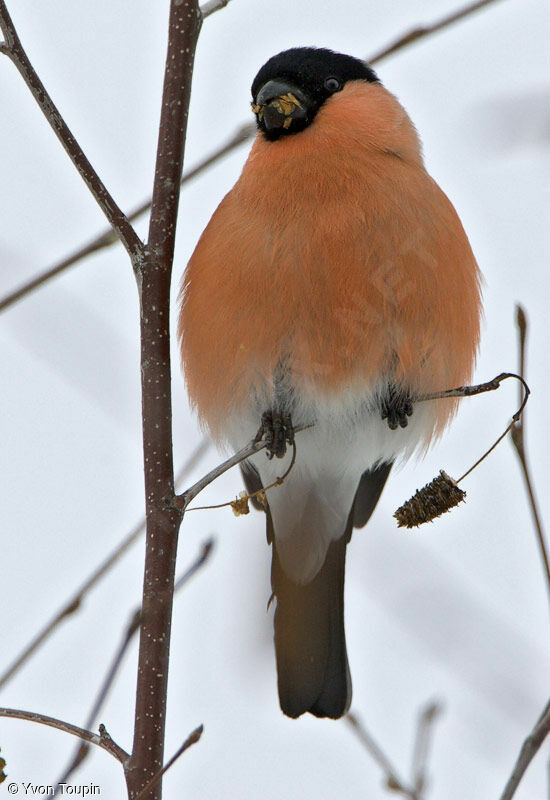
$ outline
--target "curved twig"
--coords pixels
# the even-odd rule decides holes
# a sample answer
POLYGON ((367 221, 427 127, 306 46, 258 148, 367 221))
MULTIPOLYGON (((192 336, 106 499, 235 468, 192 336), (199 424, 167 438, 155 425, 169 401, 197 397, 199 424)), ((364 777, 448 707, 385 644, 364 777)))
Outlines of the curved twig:
POLYGON ((59 730, 77 737, 85 741, 100 747, 108 752, 124 765, 130 757, 129 754, 116 744, 107 732, 103 725, 99 725, 99 734, 78 727, 70 723, 35 712, 2 707, 0 710, 0 717, 18 719, 42 724, 59 730))

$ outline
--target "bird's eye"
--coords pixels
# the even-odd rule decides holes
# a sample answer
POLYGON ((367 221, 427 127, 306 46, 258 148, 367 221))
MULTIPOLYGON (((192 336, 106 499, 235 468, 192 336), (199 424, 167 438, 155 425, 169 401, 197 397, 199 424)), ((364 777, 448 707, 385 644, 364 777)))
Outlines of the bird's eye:
POLYGON ((341 88, 341 84, 339 80, 335 77, 331 76, 326 79, 324 83, 324 86, 326 90, 332 93, 336 92, 341 88))

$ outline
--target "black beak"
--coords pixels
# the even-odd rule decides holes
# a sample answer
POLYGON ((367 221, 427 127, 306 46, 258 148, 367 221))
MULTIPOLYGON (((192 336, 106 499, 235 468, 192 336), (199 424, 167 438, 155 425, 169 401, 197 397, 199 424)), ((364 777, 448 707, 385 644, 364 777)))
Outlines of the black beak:
POLYGON ((252 103, 252 108, 257 117, 259 124, 268 131, 276 130, 282 128, 286 130, 290 129, 294 122, 299 120, 307 124, 309 100, 301 90, 291 84, 281 80, 271 80, 262 86, 256 97, 256 102, 252 103))

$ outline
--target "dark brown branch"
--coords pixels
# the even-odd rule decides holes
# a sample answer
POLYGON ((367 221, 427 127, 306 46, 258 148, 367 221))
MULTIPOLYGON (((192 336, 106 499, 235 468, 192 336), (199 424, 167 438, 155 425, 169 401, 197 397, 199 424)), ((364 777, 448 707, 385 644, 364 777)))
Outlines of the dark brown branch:
POLYGON ((135 259, 143 250, 143 244, 130 224, 109 193, 90 163, 59 112, 31 64, 23 48, 4 1, 0 0, 0 28, 4 36, 4 42, 1 51, 8 56, 20 73, 32 94, 74 165, 85 182, 120 240, 130 255, 135 259))
MULTIPOLYGON (((134 732, 132 754, 126 776, 129 796, 132 800, 163 766, 171 623, 178 534, 182 515, 175 507, 168 507, 163 499, 174 495, 172 427, 170 340, 170 289, 177 216, 194 57, 202 20, 197 0, 171 0, 168 33, 168 42, 148 243, 145 261, 134 260, 141 310, 141 365, 142 409, 146 510, 146 548, 134 732)), ((161 800, 162 786, 160 781, 151 792, 151 800, 161 800)))
POLYGON ((148 794, 185 751, 191 746, 197 743, 200 739, 204 730, 204 726, 201 724, 190 734, 181 746, 165 765, 149 782, 139 793, 135 800, 144 800, 148 794))
MULTIPOLYGON (((523 478, 527 492, 532 516, 535 527, 536 536, 545 577, 546 589, 550 600, 550 563, 543 526, 537 503, 526 450, 525 437, 525 414, 513 424, 511 431, 511 439, 520 463, 523 478)), ((516 320, 518 329, 520 350, 520 374, 525 378, 526 350, 526 340, 528 327, 526 314, 521 306, 517 304, 516 311, 516 320)))
MULTIPOLYGON (((61 623, 79 610, 86 596, 121 558, 145 530, 145 520, 141 520, 130 532, 114 550, 90 575, 55 615, 31 641, 22 652, 0 677, 0 689, 4 687, 8 682, 36 651, 51 635, 61 623)), ((176 485, 180 484, 195 467, 210 446, 209 440, 203 439, 191 454, 180 470, 176 479, 176 485)))
POLYGON ((521 750, 511 775, 499 800, 512 800, 525 772, 547 736, 550 732, 550 703, 549 701, 532 731, 523 743, 521 750))
MULTIPOLYGON (((141 606, 134 610, 131 616, 130 622, 123 634, 121 641, 95 699, 85 723, 85 728, 89 729, 93 727, 118 673, 127 650, 141 624, 141 606)), ((198 556, 190 566, 179 578, 175 583, 174 594, 185 586, 190 579, 204 566, 211 554, 214 546, 214 540, 210 539, 204 543, 198 556)), ((53 796, 57 796, 61 784, 66 784, 73 773, 86 758, 90 750, 90 745, 83 741, 78 747, 61 777, 56 782, 56 790, 53 796)))
POLYGON ((96 734, 88 730, 83 729, 64 721, 34 712, 8 708, 0 708, 0 717, 19 719, 42 724, 59 730, 77 737, 85 741, 100 747, 108 752, 124 765, 129 758, 129 754, 127 753, 113 741, 102 725, 99 729, 100 733, 96 734))
POLYGON ((432 24, 425 26, 419 26, 402 35, 393 42, 367 59, 368 63, 373 64, 382 60, 387 57, 417 41, 442 30, 482 9, 492 4, 497 0, 477 0, 477 2, 471 3, 463 8, 444 17, 432 24))

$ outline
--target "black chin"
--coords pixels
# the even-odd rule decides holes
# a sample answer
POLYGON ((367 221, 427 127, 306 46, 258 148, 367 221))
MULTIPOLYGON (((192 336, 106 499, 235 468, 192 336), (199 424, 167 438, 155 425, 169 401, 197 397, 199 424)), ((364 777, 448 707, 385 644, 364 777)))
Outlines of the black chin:
POLYGON ((307 118, 298 119, 293 119, 289 127, 283 127, 283 122, 289 117, 285 117, 273 109, 273 114, 267 114, 268 108, 261 119, 258 123, 258 127, 269 141, 275 141, 280 138, 298 133, 304 130, 310 123, 309 114, 307 118), (276 119, 274 115, 278 115, 276 119))

